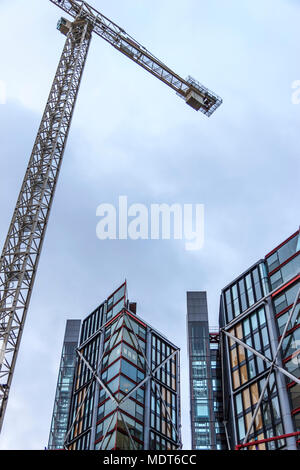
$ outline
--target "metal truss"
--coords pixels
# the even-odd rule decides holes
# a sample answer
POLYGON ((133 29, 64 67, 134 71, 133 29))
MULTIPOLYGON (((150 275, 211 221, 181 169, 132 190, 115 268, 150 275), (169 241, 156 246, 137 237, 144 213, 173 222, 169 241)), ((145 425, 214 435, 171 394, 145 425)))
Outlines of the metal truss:
MULTIPOLYGON (((182 448, 181 436, 171 418, 166 402, 162 397, 159 389, 159 385, 155 376, 160 369, 176 355, 178 358, 179 350, 177 349, 152 370, 145 354, 141 347, 130 318, 125 312, 119 318, 123 317, 132 331, 127 330, 131 340, 137 350, 143 357, 146 367, 146 377, 141 381, 120 399, 114 396, 99 375, 103 358, 108 351, 114 348, 117 341, 118 335, 114 338, 113 345, 108 342, 102 353, 97 368, 93 368, 92 366, 83 355, 79 349, 77 348, 78 360, 83 362, 88 369, 92 372, 92 377, 87 387, 74 419, 66 435, 64 447, 66 450, 71 443, 67 441, 72 430, 75 425, 81 410, 87 398, 90 387, 91 388, 93 381, 97 381, 100 386, 105 390, 111 400, 115 403, 116 407, 112 414, 111 418, 103 437, 99 450, 102 450, 102 446, 105 441, 106 437, 110 430, 115 416, 120 416, 129 439, 134 450, 136 450, 136 445, 130 433, 123 415, 122 404, 133 394, 150 380, 152 389, 155 390, 156 387, 165 411, 177 437, 177 442, 178 448, 182 448)), ((103 332, 105 325, 99 329, 99 333, 103 332)), ((118 326, 118 320, 115 325, 118 326)), ((111 337, 113 336, 114 332, 112 332, 111 337)))
POLYGON ((296 296, 293 306, 291 310, 274 356, 273 360, 271 360, 266 357, 224 329, 221 330, 221 333, 223 333, 228 337, 245 348, 250 351, 264 361, 270 366, 269 368, 267 377, 254 411, 251 422, 247 430, 245 437, 243 441, 243 447, 248 442, 249 436, 252 430, 257 415, 264 397, 265 392, 269 383, 272 373, 275 369, 296 383, 300 384, 300 378, 298 378, 277 364, 278 356, 280 351, 291 321, 298 303, 300 299, 300 289, 299 289, 296 296))
POLYGON ((79 17, 75 21, 67 37, 58 67, 38 132, 9 229, 0 260, 0 432, 2 426, 19 347, 42 246, 61 165, 64 151, 84 67, 90 43, 92 27, 88 21, 79 17))
POLYGON ((174 90, 177 94, 186 99, 188 94, 192 91, 201 96, 203 102, 200 109, 203 114, 210 116, 222 103, 222 99, 202 85, 190 76, 185 80, 174 72, 145 48, 129 35, 122 28, 91 6, 86 1, 78 0, 49 0, 73 17, 76 17, 81 10, 94 25, 94 32, 114 47, 174 90))

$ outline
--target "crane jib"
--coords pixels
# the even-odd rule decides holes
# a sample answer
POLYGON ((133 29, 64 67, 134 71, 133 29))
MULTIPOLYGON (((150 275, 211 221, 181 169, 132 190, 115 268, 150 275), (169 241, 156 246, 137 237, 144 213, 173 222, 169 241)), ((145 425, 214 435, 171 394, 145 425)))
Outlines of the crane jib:
POLYGON ((93 28, 93 32, 101 37, 115 48, 163 82, 175 91, 178 95, 184 99, 186 103, 194 109, 201 112, 207 116, 211 116, 214 112, 222 103, 222 99, 200 83, 190 77, 184 79, 167 66, 134 39, 126 33, 126 31, 87 3, 88 2, 77 0, 49 0, 74 18, 81 14, 90 21, 93 28))

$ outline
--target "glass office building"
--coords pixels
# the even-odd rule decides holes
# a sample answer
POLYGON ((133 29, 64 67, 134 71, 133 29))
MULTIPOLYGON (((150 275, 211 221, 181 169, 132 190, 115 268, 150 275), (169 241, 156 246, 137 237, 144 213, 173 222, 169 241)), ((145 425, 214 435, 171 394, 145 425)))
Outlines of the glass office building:
POLYGON ((199 450, 221 450, 226 448, 223 420, 220 351, 218 330, 209 328, 207 301, 207 297, 206 292, 187 292, 187 321, 190 391, 190 399, 191 401, 190 410, 192 445, 192 449, 199 450))
POLYGON ((69 412, 68 429, 65 435, 65 448, 69 450, 138 450, 142 449, 173 450, 181 448, 180 423, 179 349, 166 338, 136 314, 136 304, 127 300, 127 286, 125 282, 87 317, 83 320, 77 352, 77 358, 73 384, 72 400, 69 412))
POLYGON ((54 406, 51 425, 48 445, 48 449, 53 450, 64 449, 64 441, 67 430, 69 411, 72 396, 73 378, 75 369, 76 357, 76 349, 78 345, 81 321, 79 320, 67 320, 60 364, 59 369, 59 373, 55 397, 54 406))
MULTIPOLYGON (((296 297, 300 287, 300 234, 297 232, 266 256, 266 260, 268 275, 270 280, 271 298, 271 302, 276 321, 277 331, 280 338, 283 333, 296 297)), ((282 345, 282 350, 281 354, 283 365, 289 372, 299 378, 300 374, 300 303, 298 299, 285 336, 282 345)), ((288 380, 287 385, 294 430, 300 432, 300 385, 292 380, 288 380)))
POLYGON ((245 448, 262 450, 285 449, 296 449, 299 444, 299 435, 286 436, 300 431, 300 390, 298 380, 300 376, 299 360, 300 354, 299 314, 300 306, 298 295, 300 283, 300 247, 299 232, 296 232, 222 290, 220 306, 220 325, 224 333, 222 366, 225 379, 223 384, 228 396, 224 413, 232 450, 237 445, 247 442, 255 442, 263 440, 264 442, 245 448), (282 345, 276 358, 275 367, 270 368, 279 347, 283 333, 285 333, 282 345), (287 324, 292 308, 294 313, 288 325, 287 324), (279 437, 273 440, 269 438, 279 437))

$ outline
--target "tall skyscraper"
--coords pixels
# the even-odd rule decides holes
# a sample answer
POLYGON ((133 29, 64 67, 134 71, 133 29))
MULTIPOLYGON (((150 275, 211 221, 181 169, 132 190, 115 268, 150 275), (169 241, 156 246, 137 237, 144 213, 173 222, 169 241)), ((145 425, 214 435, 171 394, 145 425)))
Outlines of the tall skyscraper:
POLYGON ((231 448, 241 444, 254 443, 249 449, 298 449, 300 436, 295 434, 300 431, 300 302, 299 294, 300 280, 300 239, 298 231, 286 240, 230 283, 222 290, 220 306, 220 325, 222 329, 222 361, 224 380, 224 388, 227 398, 224 402, 224 412, 231 448))
POLYGON ((56 391, 51 425, 48 445, 48 449, 56 450, 64 448, 64 441, 67 430, 69 411, 72 394, 73 378, 75 369, 76 357, 76 349, 78 345, 81 321, 79 320, 67 320, 63 345, 56 391))
POLYGON ((71 450, 123 450, 156 449, 160 450, 177 449, 181 448, 180 425, 179 349, 165 337, 136 314, 136 304, 128 302, 126 281, 98 307, 83 320, 77 352, 77 360, 73 384, 72 401, 69 411, 68 429, 65 435, 65 448, 71 450))
POLYGON ((209 327, 207 300, 207 296, 206 292, 187 292, 187 320, 190 392, 191 403, 190 410, 192 445, 192 449, 201 450, 220 450, 226 448, 223 420, 221 377, 221 369, 219 343, 219 335, 218 330, 209 327))

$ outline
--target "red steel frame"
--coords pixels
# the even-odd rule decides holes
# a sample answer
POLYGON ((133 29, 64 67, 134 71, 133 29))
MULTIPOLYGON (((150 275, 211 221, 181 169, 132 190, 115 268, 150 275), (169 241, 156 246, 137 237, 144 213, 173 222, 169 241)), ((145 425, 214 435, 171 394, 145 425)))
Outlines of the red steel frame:
POLYGON ((277 290, 271 294, 272 299, 273 298, 278 295, 278 294, 286 289, 291 285, 296 283, 300 278, 300 274, 298 274, 292 279, 288 282, 283 285, 277 290))
POLYGON ((269 258, 269 257, 277 251, 283 246, 296 236, 298 233, 299 235, 299 230, 296 231, 298 232, 296 232, 283 242, 275 248, 265 256, 265 259, 269 258))
POLYGON ((293 433, 285 434, 278 436, 268 438, 254 441, 246 442, 248 443, 236 445, 235 450, 240 450, 243 448, 245 448, 260 445, 258 444, 263 444, 268 442, 275 441, 287 438, 292 437, 300 436, 300 432, 295 432, 293 433))
POLYGON ((268 274, 269 278, 270 277, 274 274, 291 261, 298 256, 299 256, 300 252, 300 250, 299 250, 296 252, 279 265, 271 271, 268 274))

